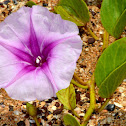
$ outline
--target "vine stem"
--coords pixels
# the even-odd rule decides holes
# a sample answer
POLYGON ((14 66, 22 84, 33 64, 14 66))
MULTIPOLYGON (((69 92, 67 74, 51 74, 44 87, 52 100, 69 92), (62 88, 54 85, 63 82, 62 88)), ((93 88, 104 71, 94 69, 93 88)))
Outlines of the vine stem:
POLYGON ((74 78, 81 84, 89 87, 89 85, 88 81, 86 82, 85 82, 79 78, 77 74, 75 72, 74 74, 74 78))
POLYGON ((110 100, 110 98, 107 98, 106 100, 99 109, 96 110, 97 113, 98 111, 98 113, 102 111, 108 103, 110 100))
POLYGON ((37 126, 40 126, 39 122, 36 115, 35 117, 34 115, 33 119, 34 119, 37 126))
POLYGON ((93 112, 95 108, 96 101, 95 96, 95 87, 94 74, 93 75, 90 81, 89 82, 90 86, 89 91, 90 89, 90 105, 84 117, 84 123, 83 121, 82 126, 86 126, 89 120, 91 115, 93 112))
POLYGON ((80 119, 80 116, 73 110, 71 110, 74 115, 78 118, 80 119))
POLYGON ((71 83, 79 87, 84 89, 88 89, 90 87, 82 85, 78 83, 74 80, 72 78, 71 83))
POLYGON ((96 40, 98 40, 98 38, 92 31, 88 26, 87 28, 91 36, 96 40))
POLYGON ((105 30, 104 29, 103 41, 103 45, 102 50, 103 50, 108 47, 109 41, 109 33, 105 30))

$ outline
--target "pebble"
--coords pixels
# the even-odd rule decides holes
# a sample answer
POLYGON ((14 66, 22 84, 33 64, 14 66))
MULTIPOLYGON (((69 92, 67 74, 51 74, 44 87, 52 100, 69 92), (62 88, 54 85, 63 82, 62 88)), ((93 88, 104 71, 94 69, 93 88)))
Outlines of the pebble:
POLYGON ((89 38, 88 40, 88 44, 93 44, 95 41, 95 39, 93 38, 89 38))
POLYGON ((11 0, 5 0, 4 3, 5 4, 7 5, 10 1, 11 0))
POLYGON ((27 103, 32 104, 33 104, 33 101, 30 101, 27 103))
POLYGON ((52 101, 52 99, 49 99, 45 102, 47 103, 51 103, 52 101))
POLYGON ((54 107, 53 105, 52 110, 56 110, 57 109, 55 105, 54 107))
POLYGON ((13 0, 14 4, 17 5, 18 4, 17 0, 13 0))
POLYGON ((121 108, 123 107, 122 104, 120 104, 116 102, 113 103, 118 107, 121 108))
POLYGON ((123 101, 122 104, 125 108, 126 106, 126 101, 123 101))
POLYGON ((53 114, 51 114, 47 116, 47 119, 50 120, 53 116, 53 114))
POLYGON ((55 105, 57 107, 61 106, 60 105, 59 102, 56 102, 55 105))
POLYGON ((0 105, 4 105, 4 102, 0 102, 0 105))
POLYGON ((104 34, 103 30, 100 30, 99 32, 100 34, 104 34))
POLYGON ((126 79, 124 79, 123 82, 126 82, 126 79))
POLYGON ((49 5, 47 3, 43 3, 44 8, 45 7, 49 5))
POLYGON ((89 50, 89 48, 87 48, 84 50, 88 52, 89 50))
POLYGON ((117 89, 121 94, 125 89, 123 87, 118 87, 117 89))
POLYGON ((26 110, 26 105, 22 105, 21 108, 22 110, 26 110))
POLYGON ((81 100, 80 95, 80 93, 76 93, 76 103, 81 100))
POLYGON ((80 113, 79 116, 85 116, 85 113, 80 113))
POLYGON ((31 123, 35 123, 35 120, 31 120, 30 118, 29 122, 31 123))
POLYGON ((115 107, 115 105, 113 104, 108 104, 106 107, 107 110, 110 111, 114 111, 115 107))
POLYGON ((21 121, 17 123, 17 126, 25 126, 25 123, 22 121, 21 121))
POLYGON ((19 115, 21 113, 17 110, 16 109, 13 113, 16 115, 19 115))
POLYGON ((13 111, 13 106, 9 105, 9 111, 13 111))
POLYGON ((77 106, 74 110, 78 113, 77 114, 81 113, 81 109, 78 107, 77 106))
POLYGON ((30 124, 28 119, 26 119, 25 122, 26 126, 30 126, 30 124))
POLYGON ((0 98, 3 98, 2 94, 1 96, 0 94, 0 98))
POLYGON ((109 117, 105 120, 109 123, 112 122, 112 117, 109 117))
POLYGON ((104 45, 103 44, 103 42, 100 42, 100 46, 104 45))
POLYGON ((81 67, 79 71, 81 72, 79 73, 81 73, 85 72, 84 71, 83 67, 82 69, 81 67))
POLYGON ((53 115, 56 115, 61 113, 63 109, 61 108, 59 109, 58 109, 54 111, 53 110, 53 115))

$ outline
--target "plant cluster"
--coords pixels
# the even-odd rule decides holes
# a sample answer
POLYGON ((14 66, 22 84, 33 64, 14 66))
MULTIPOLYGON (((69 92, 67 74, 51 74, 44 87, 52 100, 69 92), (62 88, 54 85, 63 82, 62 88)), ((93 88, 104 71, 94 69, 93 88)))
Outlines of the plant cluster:
MULTIPOLYGON (((65 125, 74 126, 86 126, 93 112, 99 112, 104 109, 107 104, 111 98, 114 92, 121 83, 126 77, 126 37, 120 38, 121 35, 126 25, 126 0, 115 0, 113 3, 113 0, 103 0, 100 13, 101 19, 102 24, 104 28, 103 46, 103 50, 102 54, 98 60, 96 66, 96 68, 90 80, 84 83, 74 72, 74 79, 71 80, 70 85, 68 84, 73 74, 75 67, 68 68, 68 66, 72 65, 71 62, 75 65, 75 63, 80 53, 82 43, 78 34, 75 24, 78 26, 86 26, 90 19, 89 16, 89 11, 86 4, 83 0, 60 0, 58 4, 54 8, 54 13, 59 14, 65 20, 71 21, 71 23, 66 21, 61 20, 58 16, 53 25, 49 25, 48 19, 53 19, 54 15, 49 12, 44 11, 37 11, 33 5, 37 7, 33 1, 29 1, 26 6, 33 7, 32 11, 28 11, 31 13, 31 20, 33 20, 33 24, 31 24, 31 36, 27 39, 29 42, 24 44, 30 49, 29 51, 35 56, 35 62, 33 62, 31 55, 27 55, 26 52, 21 51, 22 45, 17 45, 12 47, 14 43, 11 45, 4 44, 4 39, 0 38, 0 46, 6 49, 25 62, 30 63, 34 66, 39 67, 42 65, 42 73, 39 68, 37 70, 29 65, 25 66, 21 66, 23 68, 10 83, 1 87, 6 88, 10 95, 14 96, 18 93, 19 95, 13 98, 24 99, 22 97, 28 98, 24 100, 32 100, 36 98, 36 97, 28 95, 27 97, 24 96, 27 94, 27 88, 26 88, 26 93, 21 96, 21 92, 14 92, 12 91, 16 84, 9 89, 8 87, 18 79, 23 76, 32 72, 35 71, 41 82, 45 83, 43 89, 46 88, 47 91, 53 91, 49 94, 43 91, 39 90, 40 84, 36 83, 37 88, 37 92, 43 92, 36 95, 40 100, 42 95, 42 99, 57 95, 58 98, 63 105, 65 109, 71 110, 74 115, 79 119, 81 119, 81 125, 73 115, 67 114, 63 117, 64 123, 65 125), (90 93, 90 106, 87 111, 83 119, 73 110, 76 108, 76 95, 75 90, 73 84, 84 89, 89 89, 90 93), (95 96, 95 82, 99 90, 99 94, 101 98, 106 98, 106 101, 102 104, 101 108, 97 108, 95 96), (34 33, 34 32, 41 31, 41 32, 37 34, 39 39, 43 41, 43 46, 38 43, 36 45, 36 38, 34 33), (40 14, 40 12, 44 14, 45 13, 52 16, 44 19, 38 16, 34 15, 34 13, 40 14), (109 34, 117 39, 116 41, 109 45, 109 34), (40 25, 46 25, 43 23, 47 23, 50 27, 45 27, 44 32, 40 25), (52 89, 48 90, 50 82, 52 84, 52 89), (57 34, 58 39, 55 38, 53 33, 57 34), (38 26, 34 23, 37 21, 40 22, 38 26), (65 56, 62 56, 64 50, 66 51, 65 56), (60 69, 60 65, 63 65, 64 68, 60 69), (54 68, 57 73, 52 73, 54 68), (49 78, 50 81, 49 83, 45 75, 49 78), (49 34, 47 39, 45 34, 49 34), (47 28, 51 31, 46 32, 47 28), (16 48, 20 46, 20 50, 16 48), (71 51, 70 55, 66 52, 70 52, 71 51), (50 58, 48 63, 47 58, 50 58), (62 22, 64 24, 57 24, 62 22), (60 25, 64 25, 59 28, 60 25), (49 40, 53 38, 53 41, 49 40), (70 49, 72 47, 74 51, 70 49), (72 60, 69 59, 71 56, 72 60), (66 85, 62 84, 66 83, 66 85), (19 56, 22 55, 23 57, 19 56)), ((37 116, 36 109, 33 105, 27 104, 27 110, 29 115, 33 116, 35 120, 37 125, 39 126, 36 116, 37 116)), ((87 27, 90 33, 95 40, 98 40, 97 36, 93 33, 89 27, 87 27)), ((25 79, 26 83, 25 83, 28 87, 29 88, 33 88, 27 85, 26 77, 25 79)), ((32 74, 29 76, 25 76, 28 77, 33 78, 32 74)), ((31 92, 35 92, 32 89, 31 92)), ((23 89, 21 85, 20 88, 23 89)), ((21 82, 23 83, 23 79, 21 82)))

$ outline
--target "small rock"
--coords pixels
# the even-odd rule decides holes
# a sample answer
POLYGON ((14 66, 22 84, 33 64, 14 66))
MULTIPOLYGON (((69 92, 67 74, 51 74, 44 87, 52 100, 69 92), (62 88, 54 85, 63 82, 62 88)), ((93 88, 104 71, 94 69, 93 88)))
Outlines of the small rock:
POLYGON ((80 93, 76 93, 76 103, 81 100, 80 95, 80 93))
POLYGON ((86 94, 87 99, 88 98, 90 98, 90 93, 88 91, 86 94))
POLYGON ((13 111, 13 106, 9 105, 9 111, 13 111))
POLYGON ((112 117, 109 117, 105 120, 109 123, 112 122, 112 117))
POLYGON ((120 104, 116 102, 113 103, 118 107, 121 108, 124 107, 120 104))
POLYGON ((45 7, 49 5, 47 3, 43 3, 44 8, 45 7))
POLYGON ((85 113, 80 113, 79 116, 85 116, 85 113))
POLYGON ((60 114, 61 113, 63 109, 58 109, 54 111, 53 114, 54 115, 60 114))
POLYGON ((50 120, 53 116, 53 114, 51 114, 47 116, 47 119, 50 120))
POLYGON ((21 121, 17 123, 17 126, 25 126, 25 123, 22 121, 21 121))
POLYGON ((89 38, 88 40, 88 44, 93 44, 95 41, 95 39, 93 38, 89 38))
POLYGON ((52 101, 52 99, 49 99, 45 102, 47 103, 51 103, 52 101))
POLYGON ((124 79, 123 82, 126 82, 126 79, 124 79))
POLYGON ((54 106, 53 105, 52 110, 56 110, 56 106, 54 106))
POLYGON ((115 105, 113 104, 108 104, 106 107, 107 110, 110 111, 114 111, 115 107, 115 105))
POLYGON ((35 123, 35 120, 31 120, 30 118, 29 122, 31 123, 35 123))
POLYGON ((89 50, 89 48, 87 48, 84 50, 88 52, 89 50))
POLYGON ((59 102, 56 102, 55 105, 57 107, 61 106, 60 105, 59 102))
POLYGON ((17 5, 18 4, 17 0, 13 0, 14 4, 17 5))
POLYGON ((4 105, 4 102, 0 102, 0 105, 4 105))
POLYGON ((19 115, 20 114, 18 110, 16 110, 13 112, 15 115, 19 115))
POLYGON ((103 44, 103 42, 100 42, 100 46, 104 45, 103 44))
POLYGON ((11 0, 5 0, 4 3, 5 4, 7 5, 10 1, 11 0))

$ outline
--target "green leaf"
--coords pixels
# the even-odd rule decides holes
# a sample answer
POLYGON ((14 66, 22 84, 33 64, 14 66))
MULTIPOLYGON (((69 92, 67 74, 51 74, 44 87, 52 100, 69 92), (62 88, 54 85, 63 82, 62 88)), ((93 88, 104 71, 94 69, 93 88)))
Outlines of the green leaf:
POLYGON ((65 126, 80 126, 79 122, 77 121, 75 117, 69 114, 65 114, 67 115, 64 115, 63 120, 65 124, 65 126))
POLYGON ((103 53, 100 57, 96 66, 95 73, 95 78, 96 84, 99 88, 99 95, 104 98, 110 98, 113 94, 116 89, 122 82, 126 77, 126 37, 121 39, 120 39, 111 44, 103 53))
POLYGON ((63 19, 71 21, 75 23, 79 26, 84 26, 89 20, 89 13, 86 3, 82 0, 60 0, 58 5, 54 8, 56 13, 60 14, 63 19))
POLYGON ((116 38, 119 38, 122 33, 124 28, 125 28, 126 24, 126 0, 105 0, 102 2, 101 11, 101 21, 104 27, 107 31, 110 34, 116 38))
POLYGON ((35 5, 37 4, 32 1, 28 1, 26 4, 26 6, 31 7, 34 5, 35 5))
POLYGON ((73 110, 76 106, 76 99, 75 90, 72 84, 70 84, 70 86, 68 88, 64 89, 61 90, 56 93, 57 96, 60 101, 64 106, 65 108, 69 110, 73 110))

